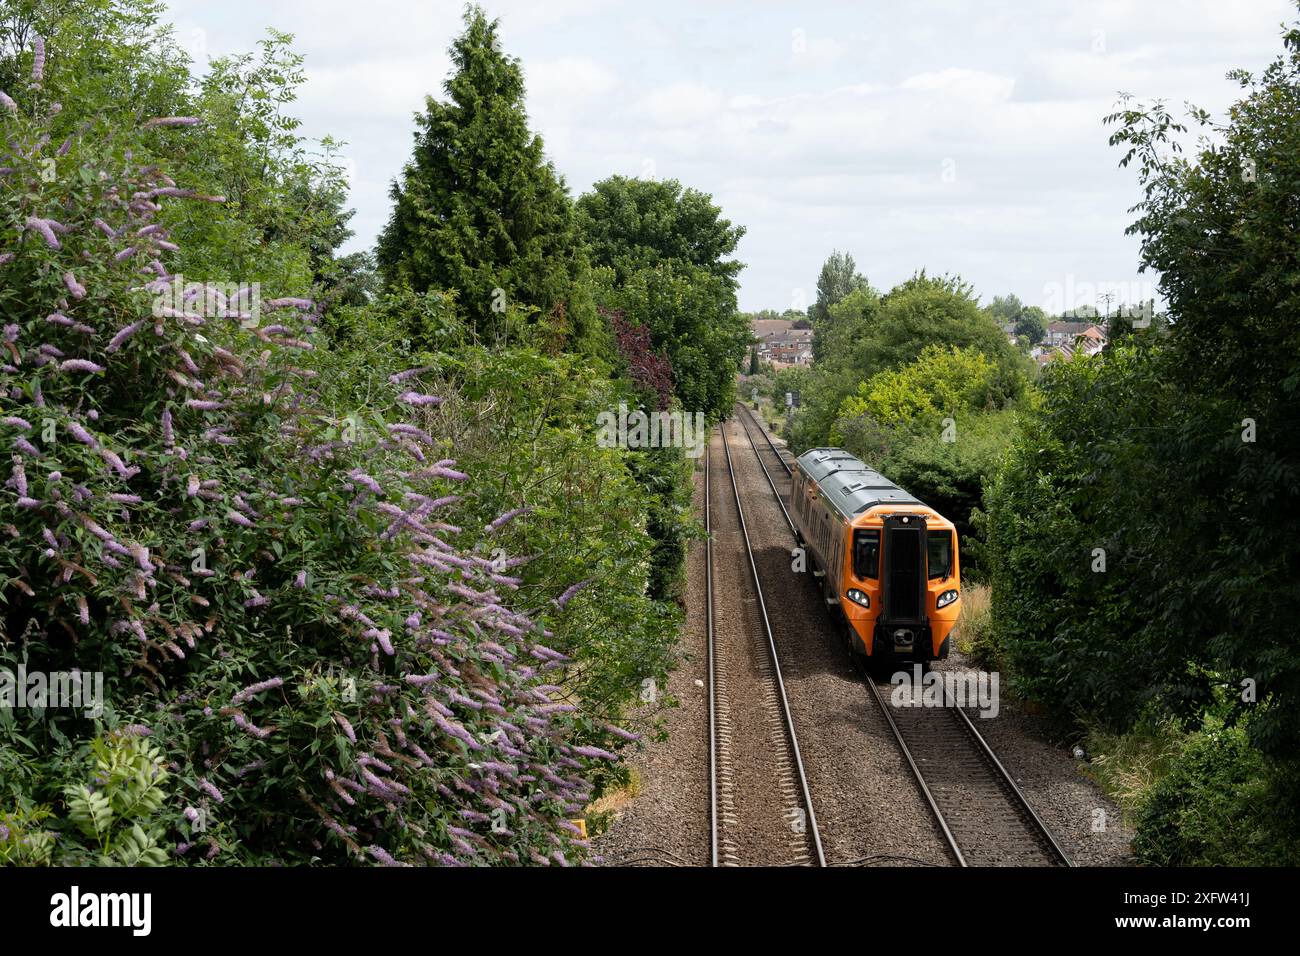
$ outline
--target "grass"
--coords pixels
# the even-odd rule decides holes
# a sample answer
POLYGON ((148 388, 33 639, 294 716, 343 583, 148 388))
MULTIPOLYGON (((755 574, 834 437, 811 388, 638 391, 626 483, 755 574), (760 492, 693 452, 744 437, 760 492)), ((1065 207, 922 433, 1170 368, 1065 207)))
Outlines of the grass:
POLYGON ((997 669, 997 662, 991 638, 991 627, 992 623, 990 589, 984 585, 962 587, 961 604, 957 625, 956 649, 971 660, 977 666, 987 669, 997 669))
POLYGON ((587 807, 585 815, 587 822, 589 836, 593 837, 604 834, 608 829, 616 814, 640 795, 642 788, 641 774, 637 767, 629 764, 627 768, 627 783, 623 786, 608 791, 587 807))
POLYGON ((1087 729, 1084 738, 1084 746, 1093 756, 1087 772, 1109 796, 1120 805, 1128 820, 1152 787, 1167 775, 1186 744, 1189 735, 1169 719, 1150 721, 1122 734, 1105 731, 1095 726, 1087 729))

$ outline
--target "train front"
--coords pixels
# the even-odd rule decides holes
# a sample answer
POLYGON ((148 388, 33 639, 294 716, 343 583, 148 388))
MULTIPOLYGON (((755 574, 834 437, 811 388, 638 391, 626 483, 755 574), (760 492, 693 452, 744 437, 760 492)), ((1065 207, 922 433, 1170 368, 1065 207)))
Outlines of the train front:
POLYGON ((903 508, 874 508, 856 518, 851 528, 850 559, 846 564, 843 609, 846 617, 871 658, 925 661, 947 658, 960 608, 960 575, 955 530, 951 523, 929 508, 920 505, 903 508))

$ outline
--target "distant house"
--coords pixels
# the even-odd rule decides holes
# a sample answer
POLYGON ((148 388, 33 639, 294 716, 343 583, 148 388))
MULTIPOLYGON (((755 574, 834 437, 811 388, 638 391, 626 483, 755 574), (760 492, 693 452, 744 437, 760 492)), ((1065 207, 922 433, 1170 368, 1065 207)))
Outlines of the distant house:
POLYGON ((795 329, 792 323, 784 320, 758 320, 753 323, 755 341, 760 359, 770 362, 779 366, 798 365, 810 365, 812 360, 812 351, 813 329, 795 329))
POLYGON ((1050 323, 1047 328, 1047 332, 1044 344, 1050 346, 1061 346, 1073 343, 1076 337, 1092 326, 1091 323, 1058 320, 1050 323))
POLYGON ((1090 325, 1075 337, 1075 346, 1089 355, 1094 355, 1101 351, 1107 343, 1107 336, 1097 325, 1090 325))
POLYGON ((1052 361, 1063 358, 1070 358, 1077 353, 1088 355, 1095 355, 1102 351, 1109 339, 1100 325, 1059 321, 1049 324, 1048 335, 1042 346, 1034 349, 1031 354, 1040 369, 1052 361))
POLYGON ((792 330, 793 322, 789 320, 779 319, 758 319, 752 321, 751 326, 755 340, 760 343, 775 335, 782 335, 792 330))

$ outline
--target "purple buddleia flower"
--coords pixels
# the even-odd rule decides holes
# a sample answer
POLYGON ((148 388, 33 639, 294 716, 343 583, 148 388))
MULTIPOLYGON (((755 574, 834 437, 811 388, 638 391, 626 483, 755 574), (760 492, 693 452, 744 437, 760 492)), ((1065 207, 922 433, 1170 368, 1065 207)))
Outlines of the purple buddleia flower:
POLYGON ((246 732, 259 739, 263 739, 269 736, 270 730, 261 728, 254 725, 245 718, 243 714, 237 712, 232 715, 232 720, 237 727, 246 732))
POLYGON ((408 864, 401 863, 395 859, 386 851, 382 848, 376 845, 371 845, 366 848, 367 852, 377 860, 382 866, 396 867, 407 866, 408 864))
POLYGON ((468 475, 462 472, 448 468, 441 464, 436 464, 424 470, 419 474, 423 477, 438 477, 456 481, 463 481, 468 480, 468 475))
POLYGON ((18 110, 18 104, 6 93, 0 90, 0 106, 12 114, 17 114, 18 110))
POLYGON ((364 487, 377 497, 382 497, 384 493, 383 489, 376 480, 358 469, 354 469, 348 473, 348 477, 354 482, 364 487))
POLYGON ((262 303, 263 306, 269 308, 284 308, 288 307, 297 308, 301 310, 309 310, 315 308, 315 303, 309 299, 290 297, 285 297, 268 300, 262 303))
POLYGON ((579 590, 588 585, 592 579, 586 579, 571 586, 563 592, 555 602, 557 608, 563 610, 569 601, 577 594, 579 590))
POLYGON ((485 532, 490 534, 494 532, 511 520, 532 510, 526 506, 508 511, 497 518, 485 527, 485 532))
POLYGON ((80 359, 72 359, 60 363, 59 367, 60 371, 69 371, 84 372, 93 374, 105 371, 106 368, 88 360, 80 359))
POLYGON ((402 403, 417 407, 442 404, 444 400, 440 397, 420 393, 413 391, 407 391, 399 395, 397 400, 402 403))
POLYGON ((66 271, 63 276, 63 281, 73 298, 79 300, 84 298, 86 294, 86 289, 77 280, 71 271, 66 271))
POLYGON ((14 260, 17 255, 13 252, 8 252, 6 253, 0 254, 0 265, 5 265, 14 260))
POLYGON ((572 752, 581 756, 592 759, 596 759, 616 761, 618 759, 617 755, 605 750, 596 747, 583 745, 585 746, 576 746, 572 748, 572 752))
POLYGON ((94 449, 99 449, 99 442, 83 427, 78 423, 73 421, 68 423, 67 428, 74 438, 94 449))
POLYGON ((52 221, 33 216, 26 219, 26 228, 33 230, 42 236, 49 247, 56 250, 61 249, 61 245, 52 226, 52 221))
POLYGON ((33 42, 32 86, 39 87, 42 82, 45 63, 45 45, 43 37, 37 36, 33 42))
POLYGON ((25 420, 15 416, 0 417, 0 423, 9 427, 18 428, 24 430, 31 430, 32 425, 25 420))
POLYGON ((106 352, 111 353, 116 352, 126 340, 136 333, 143 324, 143 319, 124 327, 115 334, 106 347, 106 352))
POLYGON ((389 381, 394 385, 399 384, 411 378, 433 369, 431 365, 407 370, 403 372, 394 374, 389 376, 389 381))
POLYGON ((336 721, 349 741, 354 744, 357 742, 355 731, 349 721, 341 714, 336 712, 333 716, 336 721))
POLYGON ((284 683, 282 678, 277 677, 247 686, 233 696, 229 705, 234 706, 240 706, 255 695, 263 691, 281 687, 284 683))
POLYGON ((224 797, 220 790, 204 778, 200 778, 197 782, 199 789, 212 798, 216 803, 224 803, 224 797))

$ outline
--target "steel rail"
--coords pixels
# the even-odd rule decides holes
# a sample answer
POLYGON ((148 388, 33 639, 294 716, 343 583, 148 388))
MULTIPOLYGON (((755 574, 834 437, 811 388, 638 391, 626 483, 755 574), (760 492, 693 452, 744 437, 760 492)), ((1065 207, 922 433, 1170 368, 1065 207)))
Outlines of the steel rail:
POLYGON ((705 508, 706 553, 707 681, 709 779, 710 852, 710 866, 719 867, 719 844, 717 788, 717 744, 715 686, 712 525, 711 518, 710 455, 706 445, 705 462, 705 508))
POLYGON ((798 742, 797 735, 780 666, 779 657, 769 618, 738 489, 724 423, 721 432, 728 470, 746 551, 765 633, 777 691, 790 747, 807 815, 807 832, 811 837, 818 866, 823 868, 827 865, 807 777, 798 742))
POLYGON ((956 714, 1002 782, 1014 797, 1021 817, 1030 823, 1030 827, 1042 841, 1059 864, 1069 868, 1074 866, 1073 861, 1035 810, 1025 795, 962 707, 957 706, 955 699, 949 704, 948 694, 945 686, 944 699, 945 706, 956 714))
MULTIPOLYGON (((1071 858, 1032 806, 1024 793, 963 709, 953 703, 945 708, 954 711, 1006 790, 1011 793, 1019 813, 1057 862, 1066 867, 1075 866, 1071 858)), ((884 715, 899 746, 959 865, 964 866, 968 864, 916 761, 874 680, 868 678, 866 683, 874 699, 884 715)), ((741 423, 752 448, 792 532, 797 535, 797 531, 754 442, 750 429, 741 423)), ((766 430, 748 407, 740 403, 753 423, 757 426, 789 476, 793 471, 781 455, 766 430)), ((945 687, 945 705, 949 704, 945 687)))

